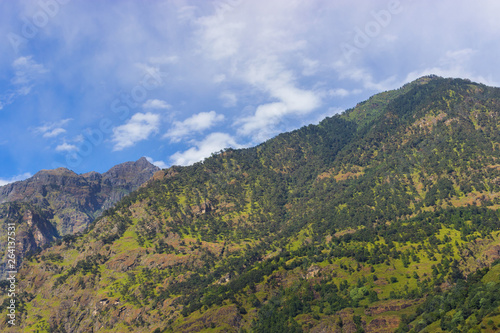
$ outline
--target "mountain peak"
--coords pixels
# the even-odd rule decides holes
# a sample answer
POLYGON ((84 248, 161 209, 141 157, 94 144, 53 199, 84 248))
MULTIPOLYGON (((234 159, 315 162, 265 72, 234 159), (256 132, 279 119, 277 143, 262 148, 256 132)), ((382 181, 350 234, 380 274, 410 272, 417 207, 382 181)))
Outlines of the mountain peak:
POLYGON ((103 174, 103 178, 111 180, 114 185, 122 185, 130 182, 133 178, 132 184, 136 186, 141 184, 148 180, 159 168, 150 163, 145 157, 141 157, 139 160, 126 162, 117 165, 113 167, 103 174))
POLYGON ((57 176, 78 176, 76 173, 71 170, 68 169, 63 167, 58 167, 60 168, 52 169, 43 169, 36 173, 33 177, 35 179, 40 176, 44 175, 57 176))
POLYGON ((34 204, 49 205, 64 223, 58 226, 61 235, 82 230, 94 219, 101 210, 109 208, 114 203, 147 181, 159 168, 150 163, 144 157, 134 162, 126 162, 115 166, 103 174, 93 171, 79 175, 71 170, 62 167, 49 170, 41 170, 31 177, 23 181, 16 182, 4 187, 0 190, 0 203, 20 201, 34 204))
POLYGON ((144 163, 151 164, 147 159, 147 158, 143 156, 144 157, 142 157, 135 162, 135 163, 139 163, 144 164, 144 163))
POLYGON ((439 79, 443 79, 443 77, 434 74, 431 74, 420 77, 412 82, 419 83, 426 83, 430 81, 439 79))
POLYGON ((355 107, 347 110, 340 116, 346 120, 355 122, 358 126, 358 129, 361 129, 386 113, 390 109, 394 108, 387 108, 392 102, 393 107, 400 108, 395 106, 398 100, 408 101, 413 100, 422 100, 417 96, 427 96, 428 100, 433 98, 430 96, 437 96, 442 93, 442 89, 455 89, 466 84, 476 84, 467 79, 449 78, 445 78, 432 74, 419 78, 404 85, 397 89, 385 91, 372 96, 368 99, 360 103, 355 107))
MULTIPOLYGON (((421 85, 424 85, 434 81, 443 81, 447 80, 446 78, 433 74, 428 74, 430 75, 425 75, 418 78, 403 85, 399 90, 406 88, 410 88, 421 85)), ((452 78, 448 79, 454 80, 456 80, 452 78)))
POLYGON ((131 169, 134 169, 138 171, 145 169, 145 168, 150 169, 156 171, 160 169, 151 163, 144 157, 142 157, 136 161, 130 161, 119 164, 114 166, 103 174, 104 175, 115 173, 119 171, 131 171, 131 169))

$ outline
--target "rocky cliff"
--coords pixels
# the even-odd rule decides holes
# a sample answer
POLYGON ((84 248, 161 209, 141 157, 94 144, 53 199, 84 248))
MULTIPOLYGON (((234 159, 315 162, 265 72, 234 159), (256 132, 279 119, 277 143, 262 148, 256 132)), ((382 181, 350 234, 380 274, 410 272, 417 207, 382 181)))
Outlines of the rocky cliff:
POLYGON ((0 204, 11 202, 24 202, 50 210, 53 214, 52 222, 56 227, 60 236, 81 231, 103 211, 148 180, 159 168, 151 164, 144 157, 134 162, 127 162, 114 166, 108 171, 102 174, 91 172, 79 175, 65 168, 59 168, 51 170, 42 170, 29 179, 17 182, 0 187, 0 204))
MULTIPOLYGON (((148 180, 159 168, 151 164, 144 157, 134 162, 126 162, 115 166, 103 174, 92 172, 79 175, 72 171, 65 168, 59 168, 51 170, 42 170, 29 179, 17 182, 0 187, 0 223, 4 225, 12 221, 19 223, 15 241, 20 259, 28 252, 37 250, 57 238, 82 231, 103 211, 148 180)), ((0 239, 0 257, 5 254, 5 242, 0 239)), ((0 276, 3 276, 3 269, 0 269, 0 276)))
POLYGON ((48 245, 59 236, 55 227, 50 221, 52 215, 48 210, 44 210, 27 203, 14 202, 4 204, 0 206, 0 225, 4 226, 4 230, 7 230, 7 225, 15 227, 14 232, 9 239, 7 231, 0 234, 0 243, 2 262, 0 269, 0 277, 4 278, 4 271, 15 270, 11 267, 10 269, 4 269, 7 262, 6 253, 7 245, 9 241, 14 241, 16 245, 15 260, 16 270, 19 266, 27 252, 34 252, 48 245))

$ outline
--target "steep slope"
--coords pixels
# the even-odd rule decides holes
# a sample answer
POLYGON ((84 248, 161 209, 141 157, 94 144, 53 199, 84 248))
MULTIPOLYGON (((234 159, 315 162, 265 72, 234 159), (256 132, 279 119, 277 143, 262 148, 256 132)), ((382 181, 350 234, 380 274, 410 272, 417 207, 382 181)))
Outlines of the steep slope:
MULTIPOLYGON (((371 332, 465 330, 492 332, 500 325, 498 259, 500 255, 500 131, 500 90, 463 80, 424 77, 398 90, 379 94, 343 114, 325 119, 319 124, 281 135, 252 149, 227 150, 189 167, 175 167, 156 173, 148 185, 127 196, 97 219, 83 236, 65 238, 24 263, 19 273, 20 327, 25 331, 85 332, 196 332, 201 331, 252 332, 371 332), (475 299, 468 290, 477 290, 482 298, 475 299)), ((0 327, 9 329, 5 320, 0 327)))
MULTIPOLYGON (((42 170, 29 179, 17 182, 0 187, 0 223, 6 230, 7 223, 22 222, 16 238, 19 259, 18 264, 28 251, 35 251, 48 244, 53 240, 63 236, 83 231, 102 211, 110 207, 116 202, 148 180, 159 168, 149 163, 144 157, 134 162, 128 162, 115 166, 103 174, 93 172, 79 175, 65 168, 60 168, 52 170, 42 170)), ((0 253, 5 262, 6 242, 0 241, 0 253)), ((0 277, 4 277, 4 265, 0 267, 0 277)))
POLYGON ((54 217, 54 222, 60 235, 70 234, 83 231, 88 225, 103 209, 107 209, 113 204, 148 180, 159 168, 151 164, 143 157, 135 162, 128 162, 115 166, 103 174, 92 172, 80 175, 64 168, 60 168, 52 170, 42 170, 29 179, 17 182, 0 187, 0 203, 13 202, 25 202, 52 210, 54 217))
MULTIPOLYGON (((0 205, 0 220, 6 231, 9 223, 16 225, 16 237, 18 253, 22 254, 35 251, 38 249, 46 246, 59 237, 57 230, 50 221, 51 213, 29 204, 16 202, 0 205)), ((0 239, 0 247, 3 251, 2 255, 6 252, 8 240, 8 232, 2 232, 0 239)), ((5 257, 3 263, 8 263, 5 257)))

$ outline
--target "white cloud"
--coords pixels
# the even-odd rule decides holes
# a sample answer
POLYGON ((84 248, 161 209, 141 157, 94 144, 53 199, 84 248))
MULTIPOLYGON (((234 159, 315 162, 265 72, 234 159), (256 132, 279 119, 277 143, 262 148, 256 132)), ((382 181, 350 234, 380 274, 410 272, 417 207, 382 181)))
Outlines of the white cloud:
POLYGON ((18 97, 27 95, 30 93, 35 81, 43 74, 47 73, 48 71, 44 66, 35 62, 32 58, 32 56, 23 56, 14 60, 12 64, 12 68, 14 72, 14 76, 11 80, 11 88, 6 90, 4 93, 0 95, 0 111, 6 106, 14 102, 18 97))
POLYGON ((64 126, 73 119, 69 118, 68 118, 56 122, 44 123, 44 125, 34 128, 34 132, 37 134, 41 134, 43 138, 51 138, 59 136, 61 134, 66 133, 66 130, 62 127, 64 126))
POLYGON ((195 132, 200 132, 210 128, 218 122, 224 120, 224 115, 218 114, 214 111, 208 112, 201 112, 190 117, 181 122, 175 120, 173 128, 163 136, 167 138, 170 138, 172 142, 179 142, 183 138, 195 132))
POLYGON ((10 104, 14 102, 14 101, 19 95, 19 93, 15 91, 11 90, 9 90, 0 95, 0 109, 1 111, 4 107, 5 106, 10 104))
MULTIPOLYGON (((309 2, 274 1, 270 3, 240 1, 219 7, 213 14, 201 17, 195 22, 201 27, 198 32, 198 39, 203 51, 216 67, 215 82, 225 84, 239 82, 248 87, 246 91, 263 94, 254 115, 236 121, 236 124, 241 126, 239 133, 258 138, 267 137, 288 116, 302 116, 311 113, 321 105, 321 94, 306 87, 301 87, 300 80, 303 76, 313 75, 319 71, 320 62, 307 53, 308 43, 304 34, 308 28, 296 22, 306 20, 309 14, 314 15, 317 9, 309 2)), ((226 107, 235 106, 240 97, 223 92, 219 96, 226 107)))
POLYGON ((65 142, 57 146, 55 150, 59 152, 64 152, 77 151, 78 149, 78 147, 74 145, 69 144, 65 142))
POLYGON ((338 88, 336 89, 332 89, 328 91, 328 93, 330 96, 339 97, 345 97, 349 95, 351 93, 347 90, 342 88, 338 88))
POLYGON ((341 98, 350 96, 351 95, 363 93, 361 89, 357 89, 349 90, 342 88, 337 88, 335 89, 330 89, 327 91, 327 95, 331 97, 341 97, 341 98))
POLYGON ((271 88, 272 90, 271 95, 280 101, 278 102, 263 104, 257 107, 254 115, 237 120, 235 123, 241 125, 237 132, 240 134, 253 136, 254 140, 259 141, 269 138, 270 134, 275 132, 277 125, 282 121, 284 117, 291 115, 302 115, 310 113, 320 105, 321 101, 319 94, 310 91, 299 89, 290 85, 285 84, 281 86, 277 85, 271 88))
POLYGON ((281 119, 287 112, 287 106, 283 103, 278 102, 276 103, 272 103, 261 105, 257 108, 254 115, 243 118, 235 123, 242 125, 238 130, 238 133, 242 135, 253 135, 255 141, 262 141, 267 139, 276 134, 273 128, 279 123, 281 119))
POLYGON ((33 80, 41 74, 48 72, 46 68, 42 65, 35 62, 32 58, 32 56, 27 56, 25 57, 19 57, 13 62, 12 66, 15 71, 15 75, 11 82, 15 85, 22 86, 26 86, 31 84, 33 80))
MULTIPOLYGON (((153 135, 142 132, 129 135, 128 121, 136 112, 160 114, 157 139, 168 131, 172 140, 201 139, 208 133, 222 131, 232 135, 238 142, 259 141, 303 123, 314 121, 330 107, 345 109, 376 92, 393 88, 425 74, 433 73, 443 76, 459 76, 486 83, 498 82, 497 49, 500 21, 497 16, 500 2, 495 0, 481 2, 425 1, 400 1, 404 11, 394 16, 365 47, 360 47, 349 63, 332 64, 344 58, 340 45, 353 42, 358 28, 363 31, 374 20, 372 12, 387 11, 390 1, 291 1, 287 0, 257 1, 222 0, 190 2, 191 6, 185 7, 187 0, 135 2, 128 1, 118 9, 105 2, 100 3, 98 10, 88 2, 72 2, 71 6, 60 6, 60 13, 38 32, 36 38, 21 46, 23 57, 11 53, 7 41, 0 46, 1 75, 0 106, 13 111, 4 126, 14 133, 23 133, 19 128, 32 119, 46 119, 51 110, 68 112, 60 117, 78 119, 78 124, 54 127, 38 134, 39 145, 32 145, 42 155, 44 141, 51 140, 52 154, 57 145, 80 145, 74 137, 88 127, 96 128, 99 117, 111 116, 110 103, 115 98, 120 100, 119 109, 128 108, 128 116, 112 126, 119 126, 109 136, 112 148, 123 149, 146 137, 153 140, 153 135), (196 113, 211 110, 225 114, 225 121, 199 133, 183 120, 196 113), (177 121, 163 128, 174 108, 166 109, 168 103, 190 112, 175 115, 177 121), (96 116, 87 110, 101 110, 106 113, 96 116), (156 86, 150 78, 152 74, 160 79, 156 86), (41 78, 45 82, 42 90, 39 82, 41 78), (228 129, 219 129, 219 125, 227 125, 228 129), (102 42, 96 44, 96 35, 102 42)), ((5 37, 9 30, 21 34, 20 17, 32 18, 40 8, 27 2, 9 1, 9 10, 0 12, 0 29, 5 37)), ((105 145, 100 145, 84 165, 98 165, 105 145)), ((165 144, 165 156, 187 149, 165 144)), ((125 113, 113 114, 113 119, 125 113)))
POLYGON ((113 128, 113 136, 112 141, 115 143, 112 151, 119 151, 136 144, 137 142, 148 139, 151 135, 158 132, 160 121, 159 115, 148 112, 149 113, 137 113, 132 116, 130 120, 128 120, 126 124, 113 128))
POLYGON ((232 56, 236 55, 240 47, 242 40, 240 34, 244 31, 245 25, 244 21, 227 20, 227 14, 220 11, 214 14, 216 15, 202 17, 198 21, 198 23, 201 27, 203 38, 201 41, 206 49, 209 50, 211 57, 217 60, 223 59, 232 56))
POLYGON ((156 99, 149 99, 142 105, 143 109, 169 109, 172 107, 168 103, 162 100, 156 99))
POLYGON ((201 161, 205 158, 210 156, 211 154, 230 147, 237 148, 242 147, 237 144, 234 138, 228 134, 224 133, 216 132, 208 135, 203 141, 199 142, 195 142, 195 146, 183 152, 177 152, 171 156, 172 164, 175 165, 189 165, 201 161))
POLYGON ((160 169, 164 169, 168 168, 167 164, 163 161, 154 161, 153 158, 146 156, 145 158, 152 164, 160 168, 160 169))
POLYGON ((238 131, 239 134, 250 135, 257 141, 261 141, 270 137, 276 130, 276 126, 282 121, 284 117, 291 115, 304 115, 311 112, 321 105, 321 100, 320 93, 296 87, 294 75, 271 57, 258 60, 249 68, 246 74, 247 81, 256 87, 258 87, 268 93, 271 98, 279 101, 271 103, 266 103, 258 106, 253 116, 247 117, 235 122, 241 125, 238 131))
POLYGON ((32 176, 31 173, 26 173, 12 177, 8 179, 0 178, 0 186, 2 186, 18 181, 24 180, 32 176))
POLYGON ((66 132, 66 130, 62 128, 56 128, 43 134, 43 137, 48 138, 55 137, 66 132))
POLYGON ((359 65, 353 63, 349 63, 343 59, 336 61, 333 65, 334 69, 336 70, 339 76, 339 79, 343 80, 347 79, 359 83, 363 89, 371 90, 379 92, 391 89, 396 84, 395 80, 395 76, 391 76, 380 81, 377 81, 373 76, 371 70, 359 65))

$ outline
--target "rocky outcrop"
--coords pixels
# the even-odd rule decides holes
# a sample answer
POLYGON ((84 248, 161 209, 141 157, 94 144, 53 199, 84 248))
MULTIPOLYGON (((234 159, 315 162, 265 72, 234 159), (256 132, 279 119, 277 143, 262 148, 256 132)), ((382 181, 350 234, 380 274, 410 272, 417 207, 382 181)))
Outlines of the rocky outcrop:
POLYGON ((24 203, 7 203, 0 206, 0 224, 5 227, 4 230, 13 230, 10 235, 6 232, 0 233, 0 246, 1 252, 0 279, 5 278, 5 272, 11 270, 17 270, 20 266, 22 260, 26 253, 33 252, 48 245, 59 236, 55 227, 49 220, 51 216, 47 211, 43 211, 31 205, 24 203), (15 247, 14 258, 16 269, 5 266, 9 263, 13 263, 7 260, 7 245, 9 241, 15 241, 15 247), (11 226, 15 229, 8 229, 7 226, 11 226))
POLYGON ((108 208, 152 177, 159 168, 151 164, 144 157, 134 162, 128 162, 115 166, 108 171, 102 174, 91 172, 79 175, 70 170, 63 168, 48 170, 42 170, 29 179, 0 187, 0 203, 13 202, 19 201, 29 203, 52 211, 53 215, 52 221, 61 236, 82 231, 104 210, 108 208))
POLYGON ((126 162, 115 166, 101 175, 104 182, 109 182, 113 187, 120 186, 128 188, 137 187, 149 180, 154 173, 160 169, 152 164, 143 157, 134 162, 126 162))
MULTIPOLYGON (((42 248, 57 238, 82 231, 103 211, 108 208, 151 178, 159 168, 151 164, 144 157, 134 162, 128 162, 115 166, 103 174, 92 172, 79 175, 72 171, 65 168, 59 168, 51 170, 42 170, 29 179, 13 183, 0 187, 0 222, 2 229, 7 230, 6 224, 13 221, 17 222, 16 229, 16 250, 19 264, 26 253, 42 248)), ((7 233, 0 233, 0 256, 5 256, 7 243, 7 233)), ((0 267, 0 277, 3 277, 4 267, 0 267)))

